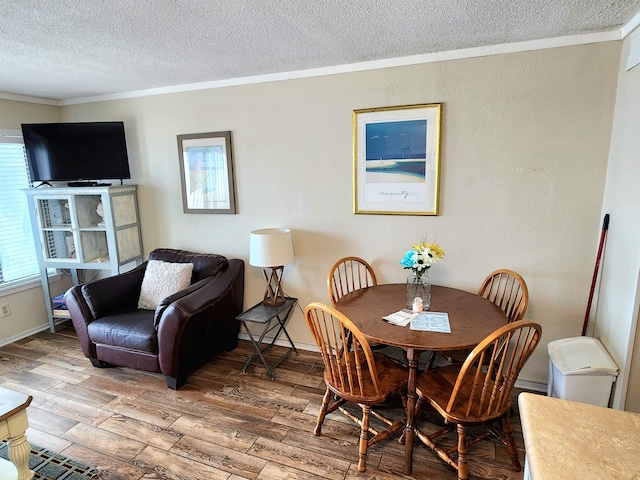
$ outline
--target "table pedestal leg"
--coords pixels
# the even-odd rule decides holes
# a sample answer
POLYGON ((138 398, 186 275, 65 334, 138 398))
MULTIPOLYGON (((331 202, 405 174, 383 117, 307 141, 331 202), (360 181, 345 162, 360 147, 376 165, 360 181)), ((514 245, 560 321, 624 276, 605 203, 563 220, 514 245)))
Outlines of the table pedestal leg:
POLYGON ((419 353, 416 359, 416 351, 409 347, 406 352, 409 369, 407 392, 407 403, 406 407, 407 419, 404 432, 405 450, 405 474, 411 474, 412 468, 412 458, 414 435, 414 431, 416 396, 416 381, 419 353))
POLYGON ((31 451, 31 448, 24 433, 9 439, 8 450, 8 458, 16 467, 18 471, 18 476, 19 480, 29 480, 33 478, 34 472, 29 469, 28 463, 31 451))

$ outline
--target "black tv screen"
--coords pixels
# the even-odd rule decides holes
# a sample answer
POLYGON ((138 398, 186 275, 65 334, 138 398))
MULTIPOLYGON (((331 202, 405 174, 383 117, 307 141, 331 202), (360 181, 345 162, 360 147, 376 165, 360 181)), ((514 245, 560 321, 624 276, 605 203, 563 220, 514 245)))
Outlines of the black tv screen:
POLYGON ((27 155, 30 174, 32 182, 67 181, 90 181, 116 179, 130 179, 130 174, 123 122, 86 122, 84 123, 64 123, 22 124, 23 139, 27 155))

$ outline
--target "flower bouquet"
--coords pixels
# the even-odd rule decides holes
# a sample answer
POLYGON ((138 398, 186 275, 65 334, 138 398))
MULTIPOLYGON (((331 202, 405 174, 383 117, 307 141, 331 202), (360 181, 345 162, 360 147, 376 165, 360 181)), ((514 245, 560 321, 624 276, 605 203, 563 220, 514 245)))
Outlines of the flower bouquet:
POLYGON ((429 268, 445 256, 445 254, 438 244, 423 242, 413 246, 411 250, 407 251, 400 263, 406 269, 412 270, 412 274, 407 279, 407 308, 412 308, 415 302, 422 303, 422 308, 427 311, 430 307, 431 299, 431 286, 428 274, 429 268))

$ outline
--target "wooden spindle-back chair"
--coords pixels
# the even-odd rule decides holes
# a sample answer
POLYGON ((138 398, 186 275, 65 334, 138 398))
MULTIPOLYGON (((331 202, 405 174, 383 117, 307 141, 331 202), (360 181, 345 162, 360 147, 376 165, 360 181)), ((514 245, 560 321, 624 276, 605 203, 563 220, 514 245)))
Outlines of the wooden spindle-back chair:
POLYGON ((391 434, 403 428, 404 424, 402 420, 391 421, 371 408, 376 405, 385 402, 392 393, 406 391, 408 372, 387 357, 372 351, 366 338, 360 331, 346 316, 326 305, 315 302, 308 305, 305 310, 306 320, 320 351, 325 366, 324 377, 326 389, 314 432, 316 436, 321 435, 321 429, 326 415, 337 409, 360 426, 359 453, 358 471, 364 472, 366 468, 366 456, 368 446, 382 440, 391 434), (355 403, 362 409, 362 419, 357 417, 342 406, 347 402, 355 403), (382 431, 375 430, 370 424, 370 414, 382 421, 388 428, 382 431))
MULTIPOLYGON (((487 299, 504 311, 509 323, 523 319, 528 305, 528 289, 525 281, 519 274, 511 270, 505 269, 499 269, 488 275, 483 282, 477 294, 487 299)), ((466 358, 470 350, 449 351, 438 352, 450 363, 462 363, 466 358)), ((433 355, 429 360, 428 369, 432 366, 435 359, 433 355)))
POLYGON ((428 435, 416 428, 416 434, 420 440, 436 452, 441 459, 458 470, 458 480, 468 479, 467 454, 469 446, 492 435, 499 439, 506 446, 512 461, 513 471, 521 471, 508 414, 511 404, 511 392, 519 373, 540 341, 542 327, 534 322, 523 320, 505 325, 488 336, 470 353, 462 365, 451 365, 426 371, 417 380, 416 391, 419 397, 416 409, 416 417, 423 402, 429 402, 449 424, 446 428, 428 435), (458 435, 457 444, 453 447, 446 447, 436 443, 436 439, 455 429, 458 435), (468 428, 473 426, 484 426, 483 433, 472 438, 467 438, 468 428), (501 431, 493 425, 501 420, 501 431), (457 461, 452 457, 457 452, 457 461))
POLYGON ((376 277, 372 267, 364 260, 358 257, 351 256, 340 259, 330 269, 327 281, 328 292, 334 307, 339 299, 346 294, 359 289, 372 286, 377 285, 376 277))
POLYGON ((517 273, 511 270, 505 269, 501 269, 493 272, 484 280, 478 292, 478 295, 488 299, 504 311, 507 316, 509 323, 523 319, 528 305, 528 288, 523 278, 517 273))

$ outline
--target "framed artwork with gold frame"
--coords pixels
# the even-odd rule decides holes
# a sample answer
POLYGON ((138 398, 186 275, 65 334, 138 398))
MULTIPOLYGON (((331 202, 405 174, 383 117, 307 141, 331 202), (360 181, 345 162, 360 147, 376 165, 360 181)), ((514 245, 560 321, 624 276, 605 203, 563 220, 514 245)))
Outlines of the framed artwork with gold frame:
POLYGON ((438 215, 440 162, 441 115, 442 103, 361 109, 353 111, 354 201, 354 214, 431 215, 438 215))
POLYGON ((179 155, 183 206, 184 213, 203 213, 236 214, 236 208, 232 150, 231 145, 231 131, 209 133, 177 135, 179 155))

